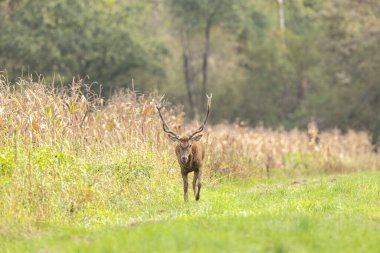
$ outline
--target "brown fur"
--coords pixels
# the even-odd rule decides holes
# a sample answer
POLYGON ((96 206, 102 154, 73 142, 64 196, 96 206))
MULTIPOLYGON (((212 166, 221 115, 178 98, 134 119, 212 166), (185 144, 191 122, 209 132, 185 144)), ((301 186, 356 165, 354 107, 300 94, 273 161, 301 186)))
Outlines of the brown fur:
POLYGON ((168 134, 169 138, 177 143, 176 149, 175 149, 177 158, 181 168, 181 172, 184 184, 184 200, 187 201, 188 199, 188 173, 194 172, 194 176, 192 185, 194 191, 195 199, 199 201, 200 195, 201 184, 202 168, 202 162, 206 153, 202 144, 198 142, 201 139, 203 131, 209 115, 211 103, 212 95, 207 96, 207 111, 205 119, 203 123, 199 128, 188 135, 180 137, 177 133, 173 132, 166 123, 163 117, 161 112, 164 96, 161 97, 160 101, 156 103, 156 107, 162 122, 163 131, 168 134))
POLYGON ((202 168, 202 162, 205 155, 205 151, 202 143, 198 142, 193 142, 185 137, 186 138, 181 138, 181 140, 177 145, 175 150, 176 154, 181 170, 181 174, 183 179, 184 187, 184 200, 187 201, 188 199, 188 175, 190 172, 194 172, 193 183, 192 183, 195 199, 199 201, 200 195, 201 184, 202 168), (184 155, 188 155, 188 160, 185 162, 181 159, 184 155))

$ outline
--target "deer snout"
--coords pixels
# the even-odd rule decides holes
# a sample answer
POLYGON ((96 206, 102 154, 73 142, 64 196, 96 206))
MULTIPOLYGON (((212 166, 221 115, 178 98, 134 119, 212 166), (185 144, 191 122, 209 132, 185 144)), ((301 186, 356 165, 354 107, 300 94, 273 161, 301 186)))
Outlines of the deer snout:
POLYGON ((188 156, 181 156, 181 162, 185 164, 185 162, 186 164, 189 159, 188 156))

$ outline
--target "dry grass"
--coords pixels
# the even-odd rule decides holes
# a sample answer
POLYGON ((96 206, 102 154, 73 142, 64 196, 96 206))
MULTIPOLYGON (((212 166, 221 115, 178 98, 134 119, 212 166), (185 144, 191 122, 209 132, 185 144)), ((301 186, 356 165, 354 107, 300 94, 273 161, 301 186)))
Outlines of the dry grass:
MULTIPOLYGON (((120 210, 129 210, 142 203, 156 202, 166 198, 181 198, 181 180, 174 153, 174 144, 163 134, 155 106, 156 94, 144 95, 129 91, 121 92, 107 101, 92 93, 90 87, 80 81, 74 82, 67 88, 59 88, 39 82, 22 79, 12 86, 1 76, 0 83, 0 205, 1 223, 23 222, 27 223, 40 221, 44 222, 67 223, 80 221, 89 223, 106 222, 108 217, 120 215, 120 210)), ((222 124, 208 127, 204 138, 207 152, 205 168, 205 180, 211 183, 227 177, 267 177, 278 171, 294 174, 325 172, 347 172, 359 170, 374 170, 379 167, 380 157, 373 153, 368 133, 350 131, 344 135, 337 130, 320 133, 315 125, 311 124, 308 132, 297 130, 289 131, 245 127, 222 124)), ((185 116, 180 107, 167 106, 166 117, 177 131, 181 131, 185 116)))
POLYGON ((252 175, 261 176, 270 176, 272 172, 283 171, 287 173, 298 175, 309 173, 328 172, 332 173, 341 172, 350 172, 360 170, 374 170, 379 167, 380 157, 376 154, 372 152, 372 147, 369 134, 365 132, 360 132, 350 131, 346 134, 342 134, 337 129, 318 134, 318 143, 306 132, 295 129, 290 131, 266 129, 261 127, 254 128, 246 127, 241 127, 237 125, 219 125, 212 127, 210 140, 211 150, 213 159, 210 159, 213 170, 228 174, 231 173, 246 176, 252 175))

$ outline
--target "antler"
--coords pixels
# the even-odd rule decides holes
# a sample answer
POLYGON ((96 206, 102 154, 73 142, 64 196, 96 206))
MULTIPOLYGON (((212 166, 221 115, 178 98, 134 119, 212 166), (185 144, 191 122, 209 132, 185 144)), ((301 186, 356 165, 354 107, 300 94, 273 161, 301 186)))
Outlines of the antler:
POLYGON ((201 133, 204 129, 204 127, 207 121, 209 115, 211 103, 212 98, 212 94, 211 93, 209 97, 206 93, 207 99, 207 113, 205 119, 203 123, 198 129, 199 130, 197 130, 190 135, 189 138, 190 139, 194 138, 197 134, 201 133))
POLYGON ((159 101, 160 102, 156 103, 156 107, 157 109, 162 122, 163 130, 172 137, 178 140, 179 140, 180 137, 174 132, 170 130, 170 129, 163 118, 161 112, 163 101, 165 95, 163 95, 159 101))

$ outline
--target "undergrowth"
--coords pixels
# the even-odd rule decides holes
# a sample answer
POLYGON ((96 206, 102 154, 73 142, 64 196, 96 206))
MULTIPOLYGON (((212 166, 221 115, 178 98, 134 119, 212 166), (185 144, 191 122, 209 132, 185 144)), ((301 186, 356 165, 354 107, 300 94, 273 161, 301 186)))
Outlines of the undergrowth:
MULTIPOLYGON (((106 101, 92 92, 90 87, 79 80, 66 87, 57 87, 42 81, 34 82, 30 79, 19 79, 17 83, 11 84, 1 75, 0 85, 0 224, 37 224, 42 223, 91 225, 106 224, 111 220, 128 219, 124 211, 166 199, 181 200, 181 179, 174 152, 174 145, 163 133, 155 107, 156 94, 141 94, 131 91, 122 91, 106 101)), ((203 138, 206 148, 206 157, 203 176, 206 186, 231 178, 269 178, 279 173, 290 175, 300 175, 320 173, 341 173, 362 170, 376 170, 379 166, 379 156, 373 153, 368 133, 350 131, 345 135, 336 130, 320 133, 315 125, 310 125, 308 133, 297 129, 290 131, 267 129, 260 127, 252 128, 238 124, 220 124, 214 126, 208 125, 203 138)), ((181 133, 185 131, 183 127, 185 115, 180 107, 167 105, 166 117, 172 128, 181 133)), ((189 129, 196 126, 196 122, 192 122, 189 129)))

